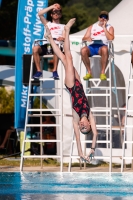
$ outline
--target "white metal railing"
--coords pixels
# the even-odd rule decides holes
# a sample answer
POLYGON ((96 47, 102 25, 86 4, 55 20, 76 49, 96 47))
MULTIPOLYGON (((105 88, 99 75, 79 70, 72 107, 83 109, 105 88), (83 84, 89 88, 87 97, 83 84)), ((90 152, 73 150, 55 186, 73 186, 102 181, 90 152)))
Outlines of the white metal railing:
MULTIPOLYGON (((109 86, 107 87, 102 86, 104 87, 99 86, 101 82, 102 81, 98 78, 94 78, 89 80, 93 85, 92 84, 90 89, 86 85, 86 94, 87 98, 89 95, 92 99, 95 96, 99 97, 101 96, 105 96, 106 98, 106 107, 102 108, 104 107, 97 108, 99 107, 92 107, 91 110, 92 111, 94 116, 95 116, 95 112, 101 112, 106 114, 102 114, 103 115, 106 116, 106 125, 96 125, 97 129, 100 130, 106 130, 107 140, 100 140, 96 142, 99 143, 105 143, 110 145, 110 155, 107 157, 105 157, 109 159, 110 166, 109 164, 109 170, 111 173, 112 169, 112 130, 120 130, 120 133, 123 129, 123 127, 121 127, 120 113, 119 109, 119 105, 118 98, 117 89, 125 89, 125 87, 121 88, 122 87, 117 88, 116 83, 116 79, 114 61, 114 49, 112 41, 108 41, 109 62, 109 64, 107 67, 105 73, 109 68, 109 78, 107 78, 108 83, 109 81, 109 86), (119 126, 116 127, 112 126, 112 110, 117 110, 118 114, 117 115, 119 123, 119 126), (111 95, 112 90, 115 94, 117 107, 113 108, 115 107, 112 108, 112 93, 111 95), (103 94, 93 93, 90 94, 90 92, 95 89, 101 90, 105 90, 107 92, 103 94), (112 86, 111 76, 113 75, 114 86, 112 86), (108 130, 110 133, 110 140, 108 140, 108 130), (109 102, 108 100, 109 97, 109 102), (109 120, 109 125, 108 123, 109 120)), ((72 138, 70 157, 69 166, 68 172, 69 171, 71 171, 71 166, 72 158, 74 158, 72 154, 73 154, 73 143, 75 142, 74 137, 74 132, 72 138)), ((86 140, 84 141, 80 141, 86 145, 86 143, 90 143, 93 141, 86 140)), ((97 156, 97 159, 104 159, 104 156, 101 157, 97 156)), ((86 46, 86 41, 82 43, 81 44, 81 49, 85 43, 86 46)), ((80 62, 80 75, 81 73, 81 69, 82 59, 80 62)), ((92 56, 95 57, 100 57, 98 56, 92 56)), ((101 114, 98 115, 100 116, 101 115, 101 114)), ((85 150, 86 148, 86 147, 84 148, 85 150)), ((85 151, 86 154, 86 149, 85 151)))
MULTIPOLYGON (((54 82, 54 79, 50 78, 41 78, 39 79, 40 85, 40 93, 36 94, 35 92, 34 94, 30 91, 32 91, 32 82, 35 80, 32 78, 33 72, 33 55, 31 58, 30 74, 29 81, 28 97, 27 104, 26 116, 25 123, 24 135, 24 139, 22 147, 22 151, 20 167, 20 171, 24 170, 23 169, 23 164, 24 158, 40 158, 41 160, 41 168, 42 166, 42 159, 45 158, 59 158, 60 160, 60 171, 63 171, 63 158, 62 141, 63 135, 62 137, 63 131, 63 126, 62 128, 63 122, 63 104, 62 100, 63 88, 62 84, 63 86, 62 75, 61 78, 61 87, 57 89, 61 89, 60 90, 60 93, 51 93, 44 94, 43 91, 43 82, 45 81, 49 81, 53 80, 54 82), (42 137, 42 129, 41 127, 59 127, 60 129, 60 139, 52 140, 43 140, 42 137), (56 98, 61 98, 61 101, 60 108, 50 109, 43 109, 42 106, 42 97, 44 96, 53 96, 56 98), (60 144, 60 155, 43 155, 42 144, 46 142, 55 142, 60 144), (39 143, 41 147, 41 155, 24 155, 25 151, 25 146, 26 142, 35 143, 39 143), (47 116, 49 115, 41 113, 44 111, 50 111, 54 114, 52 114, 48 116, 52 116, 60 117, 61 121, 61 123, 59 124, 42 124, 42 116, 47 116), (26 137, 27 133, 27 128, 29 128, 30 127, 40 127, 40 137, 39 141, 38 139, 34 139, 30 140, 29 138, 27 141, 26 137), (33 97, 36 96, 40 97, 40 107, 41 108, 37 109, 30 108, 30 97, 33 97), (28 118, 30 117, 34 117, 36 116, 40 117, 40 124, 28 124, 28 118), (32 116, 31 112, 36 112, 38 111, 41 112, 38 114, 36 114, 34 113, 32 116)), ((45 56, 41 57, 41 65, 42 63, 44 58, 54 57, 52 56, 54 55, 43 55, 45 56)), ((45 40, 35 40, 33 44, 34 46, 36 42, 37 43, 45 40)), ((55 89, 56 91, 56 88, 54 88, 55 89)))
MULTIPOLYGON (((132 160, 131 164, 132 170, 133 168, 133 125, 128 123, 129 118, 132 117, 133 119, 133 108, 130 104, 129 106, 129 98, 132 98, 133 94, 132 87, 133 89, 133 83, 132 85, 133 79, 133 71, 132 62, 130 65, 129 72, 129 76, 126 92, 126 100, 125 117, 124 133, 123 137, 122 154, 122 161, 121 168, 121 172, 123 172, 124 168, 124 164, 126 159, 128 159, 132 160), (131 152, 132 156, 126 156, 125 153, 125 144, 132 144, 131 150, 132 149, 130 152, 131 152), (130 132, 132 136, 131 141, 127 141, 126 139, 127 129, 129 129, 129 127, 131 132, 130 132)), ((130 48, 130 52, 132 57, 133 49, 133 41, 131 41, 130 48)))

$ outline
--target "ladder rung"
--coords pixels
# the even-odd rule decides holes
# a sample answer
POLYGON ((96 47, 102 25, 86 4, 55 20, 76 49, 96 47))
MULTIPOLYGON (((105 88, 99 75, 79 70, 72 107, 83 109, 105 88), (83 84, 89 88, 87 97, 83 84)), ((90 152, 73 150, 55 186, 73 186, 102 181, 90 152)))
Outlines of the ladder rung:
MULTIPOLYGON (((104 157, 100 156, 94 156, 94 159, 110 159, 110 157, 108 156, 102 156, 104 157)), ((116 157, 121 159, 121 157, 119 156, 110 156, 115 158, 116 157)))
POLYGON ((73 117, 73 115, 71 114, 65 114, 62 116, 67 117, 73 117))
MULTIPOLYGON (((110 127, 102 127, 101 125, 101 127, 97 127, 98 130, 107 130, 107 128, 108 128, 108 132, 109 130, 110 132, 110 127)), ((121 128, 112 128, 111 130, 120 130, 120 129, 121 128)), ((122 130, 123 130, 125 129, 121 129, 122 130)))
MULTIPOLYGON (((120 130, 120 126, 112 126, 112 130, 120 130)), ((124 128, 125 127, 121 126, 121 130, 124 130, 124 128)))
POLYGON ((86 88, 86 90, 110 90, 110 88, 108 87, 103 87, 99 86, 101 87, 94 86, 90 88, 86 88))
MULTIPOLYGON (((109 131, 110 129, 110 125, 96 125, 97 129, 100 130, 106 130, 108 128, 109 131)), ((115 127, 112 126, 111 129, 114 130, 120 130, 120 129, 119 125, 118 127, 113 126, 115 127)), ((121 130, 124 130, 124 127, 121 127, 121 130)))
POLYGON ((52 111, 50 112, 54 111, 58 111, 58 112, 62 110, 58 109, 49 109, 45 108, 47 109, 28 109, 28 111, 37 111, 35 112, 42 111, 52 111))
MULTIPOLYGON (((40 81, 53 81, 51 80, 56 81, 52 78, 39 78, 41 79, 37 79, 38 83, 40 81)), ((35 79, 31 78, 30 80, 32 81, 36 81, 35 79)))
MULTIPOLYGON (((95 143, 110 143, 110 141, 103 140, 99 140, 95 143)), ((92 140, 84 140, 86 141, 81 140, 81 142, 86 143, 92 143, 92 140)), ((74 143, 77 143, 75 142, 77 141, 73 140, 74 143)))
MULTIPOLYGON (((112 110, 118 110, 117 107, 112 107, 112 110)), ((119 110, 125 110, 125 108, 119 108, 119 110)))
POLYGON ((109 109, 103 110, 105 109, 99 110, 101 109, 95 109, 91 108, 91 111, 94 112, 110 112, 110 110, 109 109))
MULTIPOLYGON (((91 82, 96 81, 101 81, 101 79, 99 78, 95 78, 87 80, 91 82)), ((106 81, 110 81, 110 79, 108 77, 106 81)))
POLYGON ((123 157, 123 159, 133 159, 133 157, 123 157))
MULTIPOLYGON (((100 86, 93 86, 90 88, 86 88, 86 90, 110 90, 110 89, 109 85, 108 87, 100 86)), ((126 87, 118 87, 114 88, 116 87, 111 87, 111 89, 126 89, 126 87)))
MULTIPOLYGON (((94 159, 110 159, 110 157, 108 156, 94 156, 94 159)), ((80 157, 79 156, 75 156, 73 155, 69 157, 73 158, 77 158, 80 159, 80 157)))
POLYGON ((56 114, 52 113, 54 114, 28 114, 29 117, 36 117, 39 116, 37 117, 46 116, 61 116, 61 114, 56 114))
POLYGON ((61 142, 61 140, 48 140, 44 139, 46 140, 43 140, 39 139, 41 140, 37 139, 27 139, 23 141, 26 142, 35 142, 39 143, 48 142, 61 142))
POLYGON ((62 125, 56 124, 26 124, 26 127, 60 127, 62 125))
POLYGON ((93 116, 105 116, 103 117, 107 116, 105 117, 109 116, 107 117, 111 116, 108 114, 97 114, 93 113, 93 116))
MULTIPOLYGON (((93 107, 90 109, 99 109, 100 110, 101 109, 105 111, 110 109, 109 107, 93 107)), ((112 107, 111 109, 113 110, 117 110, 117 107, 112 107)), ((125 108, 119 108, 119 110, 125 110, 125 108)), ((133 111, 133 110, 132 109, 132 111, 133 111)))
POLYGON ((33 94, 29 94, 29 96, 61 96, 61 94, 57 93, 42 93, 44 94, 39 93, 35 93, 33 94))
POLYGON ((101 128, 99 127, 104 128, 110 128, 112 126, 108 125, 96 125, 97 128, 101 128))
POLYGON ((110 94, 86 94, 86 96, 110 96, 110 94))
POLYGON ((133 125, 125 125, 126 128, 133 128, 133 125))
POLYGON ((133 81, 133 79, 129 79, 129 81, 133 81))
POLYGON ((133 141, 123 141, 124 143, 128 143, 133 144, 133 141))
POLYGON ((52 155, 28 155, 30 156, 26 155, 23 155, 23 158, 61 158, 61 156, 60 156, 54 155, 56 156, 52 155))
POLYGON ((128 94, 128 96, 133 96, 133 94, 128 94))
POLYGON ((133 110, 127 110, 127 112, 133 112, 133 110))

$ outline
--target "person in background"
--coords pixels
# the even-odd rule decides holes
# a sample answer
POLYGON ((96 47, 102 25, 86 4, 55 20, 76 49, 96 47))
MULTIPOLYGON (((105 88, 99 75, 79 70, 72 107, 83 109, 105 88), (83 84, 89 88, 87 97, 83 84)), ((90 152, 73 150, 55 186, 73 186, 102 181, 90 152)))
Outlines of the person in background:
POLYGON ((94 55, 100 55, 101 57, 101 70, 100 79, 102 80, 106 80, 107 78, 105 72, 108 60, 108 48, 107 43, 108 45, 108 40, 113 40, 114 38, 114 29, 111 25, 107 23, 109 19, 109 15, 107 11, 101 11, 98 18, 98 22, 88 27, 87 31, 82 39, 82 41, 88 41, 93 43, 88 46, 86 46, 81 49, 81 54, 83 62, 87 70, 87 74, 83 77, 84 80, 88 80, 92 78, 93 78, 90 66, 90 61, 89 57, 91 57, 94 55))
POLYGON ((8 138, 10 138, 11 134, 15 132, 16 130, 14 127, 14 118, 12 115, 11 120, 11 124, 9 129, 7 129, 4 139, 1 145, 0 144, 0 149, 4 149, 7 142, 8 138))
MULTIPOLYGON (((62 24, 60 24, 60 19, 62 16, 62 10, 60 5, 56 3, 46 8, 45 8, 38 12, 40 19, 44 26, 47 25, 49 28, 51 32, 52 36, 55 40, 55 41, 58 46, 60 42, 64 41, 64 36, 65 38, 64 31, 64 25, 62 24), (51 14, 52 22, 48 21, 47 20, 44 16, 48 11, 51 11, 51 14)), ((48 45, 48 41, 44 41, 44 44, 40 46, 41 45, 34 46, 32 52, 33 50, 33 57, 36 67, 37 71, 33 76, 34 79, 38 79, 42 77, 42 72, 40 66, 40 56, 45 55, 47 54, 50 46, 48 45)), ((57 79, 58 81, 59 77, 57 71, 58 61, 59 61, 58 57, 54 54, 53 61, 53 74, 52 78, 57 79)), ((50 50, 51 52, 49 53, 53 54, 54 53, 50 50)))
POLYGON ((80 157, 80 159, 86 162, 90 162, 91 158, 94 156, 97 134, 96 126, 94 118, 91 112, 90 113, 90 108, 82 86, 80 78, 76 70, 73 65, 72 56, 70 51, 70 47, 69 34, 71 26, 75 23, 76 18, 72 18, 66 25, 64 29, 65 31, 64 54, 60 51, 59 47, 55 44, 48 26, 46 26, 46 32, 45 36, 50 43, 51 43, 53 50, 62 62, 64 66, 65 70, 65 84, 71 96, 72 108, 73 123, 74 131, 76 138, 78 153, 80 157), (80 131, 84 134, 88 134, 92 129, 93 135, 92 146, 88 156, 83 155, 80 138, 80 131))
MULTIPOLYGON (((46 140, 44 139, 52 140, 56 140, 56 127, 51 127, 51 126, 49 127, 43 127, 42 130, 42 139, 46 140)), ((51 155, 56 155, 56 143, 54 142, 45 142, 44 147, 44 154, 51 155)), ((45 116, 43 123, 44 124, 55 124, 51 118, 51 116, 45 116)))

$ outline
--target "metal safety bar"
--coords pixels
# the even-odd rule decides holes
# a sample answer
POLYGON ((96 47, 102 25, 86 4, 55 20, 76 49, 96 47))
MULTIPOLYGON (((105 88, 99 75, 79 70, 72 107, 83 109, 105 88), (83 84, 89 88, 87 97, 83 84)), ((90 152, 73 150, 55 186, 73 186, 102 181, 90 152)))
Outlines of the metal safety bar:
MULTIPOLYGON (((126 159, 130 159, 132 160, 131 164, 132 166, 132 170, 133 168, 133 124, 128 124, 128 121, 131 116, 133 119, 133 106, 131 110, 131 108, 129 108, 129 98, 132 98, 133 94, 133 91, 130 90, 133 88, 133 70, 132 63, 130 63, 129 74, 128 82, 126 92, 126 104, 125 113, 125 117, 124 132, 123 137, 122 154, 122 159, 121 168, 121 172, 123 172, 124 168, 124 164, 126 159), (125 153, 125 145, 129 143, 130 144, 132 144, 132 149, 131 147, 132 151, 130 152, 132 152, 132 156, 126 156, 125 153), (130 129, 131 131, 132 137, 131 141, 127 141, 126 139, 127 129, 130 129)), ((130 52, 132 58, 133 48, 133 41, 131 41, 130 48, 130 52)))

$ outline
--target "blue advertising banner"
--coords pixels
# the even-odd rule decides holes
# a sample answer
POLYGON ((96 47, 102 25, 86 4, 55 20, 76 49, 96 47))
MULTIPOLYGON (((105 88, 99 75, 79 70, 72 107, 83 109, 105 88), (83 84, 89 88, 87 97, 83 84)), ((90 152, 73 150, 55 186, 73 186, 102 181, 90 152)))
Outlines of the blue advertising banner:
POLYGON ((48 6, 48 0, 19 0, 18 5, 17 25, 16 34, 16 47, 15 68, 15 128, 22 128, 23 130, 25 123, 25 118, 27 102, 28 88, 22 84, 22 72, 23 54, 32 54, 32 45, 34 40, 37 39, 41 39, 43 36, 44 31, 44 27, 40 20, 38 16, 38 12, 44 8, 48 6))

